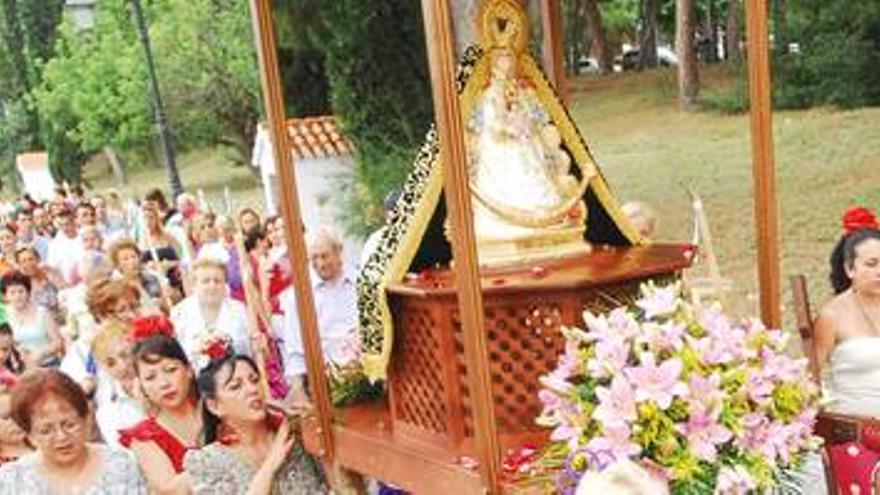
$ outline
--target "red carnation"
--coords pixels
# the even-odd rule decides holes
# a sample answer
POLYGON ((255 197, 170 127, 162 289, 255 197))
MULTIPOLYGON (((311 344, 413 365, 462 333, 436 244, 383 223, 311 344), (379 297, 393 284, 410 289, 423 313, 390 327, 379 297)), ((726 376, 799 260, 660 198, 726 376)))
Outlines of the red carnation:
POLYGON ((230 352, 230 346, 229 341, 225 338, 216 338, 206 343, 203 353, 205 355, 212 361, 220 360, 228 356, 230 352))
POLYGON ((133 327, 130 339, 134 342, 142 341, 154 336, 163 335, 172 338, 176 337, 172 322, 166 317, 159 315, 152 315, 136 318, 133 323, 133 327))
POLYGON ((845 212, 843 218, 843 227, 847 236, 861 229, 871 229, 876 230, 880 229, 876 215, 871 209, 859 206, 851 206, 845 212))

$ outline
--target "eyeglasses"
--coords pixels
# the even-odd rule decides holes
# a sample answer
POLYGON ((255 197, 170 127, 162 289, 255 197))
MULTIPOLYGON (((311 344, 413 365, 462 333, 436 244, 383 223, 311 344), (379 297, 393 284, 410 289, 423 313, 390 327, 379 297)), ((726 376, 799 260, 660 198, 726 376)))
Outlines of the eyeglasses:
POLYGON ((57 432, 61 432, 66 437, 78 435, 83 430, 84 424, 83 419, 76 417, 78 418, 69 418, 61 421, 55 424, 51 423, 42 424, 33 430, 32 435, 42 440, 47 440, 53 437, 57 432))

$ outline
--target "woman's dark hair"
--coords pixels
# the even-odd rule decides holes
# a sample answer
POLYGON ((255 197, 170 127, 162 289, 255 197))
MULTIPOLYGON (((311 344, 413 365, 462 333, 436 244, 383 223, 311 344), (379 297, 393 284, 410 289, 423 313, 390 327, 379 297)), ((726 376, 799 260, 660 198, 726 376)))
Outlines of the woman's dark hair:
MULTIPOLYGON (((10 355, 3 364, 6 369, 16 375, 20 375, 24 370, 24 364, 17 348, 13 345, 10 355)), ((14 336, 11 326, 6 322, 0 323, 0 336, 7 336, 14 340, 14 336)))
POLYGON ((16 270, 14 270, 0 277, 0 293, 6 295, 9 288, 13 286, 23 286, 29 295, 31 291, 31 281, 29 277, 21 272, 16 270))
POLYGON ((180 361, 187 367, 190 367, 190 362, 184 350, 179 342, 174 338, 170 336, 162 334, 157 334, 144 339, 136 341, 132 349, 132 354, 135 368, 137 371, 138 363, 143 362, 151 364, 164 358, 180 361))
POLYGON ((255 249, 259 242, 266 239, 266 232, 260 227, 256 227, 247 233, 244 241, 244 248, 247 253, 249 253, 255 249))
POLYGON ((264 230, 268 230, 269 226, 273 224, 282 218, 280 215, 271 215, 266 218, 263 223, 263 228, 264 230))
POLYGON ((856 250, 859 245, 870 239, 875 239, 880 240, 880 231, 873 229, 860 229, 848 235, 842 236, 834 248, 830 256, 829 260, 831 267, 829 279, 835 294, 839 294, 849 289, 852 282, 845 270, 853 267, 856 256, 856 250))
POLYGON ((37 261, 42 261, 41 256, 38 250, 32 245, 27 245, 18 248, 15 252, 15 258, 16 262, 20 262, 21 255, 28 252, 34 255, 37 261))
MULTIPOLYGON (((211 360, 208 365, 199 371, 196 382, 201 396, 207 399, 215 399, 216 397, 218 388, 217 377, 220 371, 226 369, 230 369, 230 375, 226 380, 230 380, 237 364, 243 362, 252 368, 252 370, 259 374, 259 369, 255 361, 251 358, 245 355, 237 354, 230 354, 223 358, 211 360)), ((211 443, 217 440, 220 419, 208 409, 210 408, 203 405, 203 425, 206 444, 211 443)))
POLYGON ((157 203, 160 209, 164 210, 168 209, 168 203, 164 193, 158 188, 154 188, 147 193, 144 197, 144 201, 151 201, 157 203))
POLYGON ((62 372, 55 370, 38 369, 25 374, 12 390, 10 405, 11 417, 15 423, 27 433, 31 433, 33 408, 39 400, 49 396, 54 396, 67 402, 76 412, 81 419, 86 419, 90 410, 88 398, 79 384, 62 372))

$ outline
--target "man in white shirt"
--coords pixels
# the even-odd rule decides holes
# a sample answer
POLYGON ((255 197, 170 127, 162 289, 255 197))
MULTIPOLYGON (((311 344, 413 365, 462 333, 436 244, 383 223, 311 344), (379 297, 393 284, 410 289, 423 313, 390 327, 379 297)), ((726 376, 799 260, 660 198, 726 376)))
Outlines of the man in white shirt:
MULTIPOLYGON (((344 271, 341 239, 327 228, 320 228, 307 234, 308 254, 313 273, 311 282, 323 354, 326 362, 342 366, 356 358, 357 340, 357 297, 354 279, 344 271)), ((285 373, 295 394, 306 373, 306 366, 294 291, 291 286, 280 295, 280 303, 284 316, 283 332, 285 360, 285 373)))
POLYGON ((58 232, 49 245, 47 265, 58 271, 68 286, 75 286, 81 278, 78 272, 78 267, 84 252, 77 230, 77 225, 72 213, 68 210, 63 210, 57 214, 58 232))

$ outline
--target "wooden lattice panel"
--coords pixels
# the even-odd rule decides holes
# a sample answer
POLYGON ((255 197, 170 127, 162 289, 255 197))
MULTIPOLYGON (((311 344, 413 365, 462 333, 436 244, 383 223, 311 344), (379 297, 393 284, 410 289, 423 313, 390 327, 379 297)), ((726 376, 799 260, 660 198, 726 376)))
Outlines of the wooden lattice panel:
MULTIPOLYGON (((687 263, 679 246, 650 246, 616 250, 608 249, 540 271, 530 270, 484 275, 483 295, 489 371, 495 418, 500 438, 514 448, 547 432, 533 423, 542 409, 537 395, 540 389, 539 377, 553 369, 564 349, 563 326, 583 326, 582 311, 604 312, 633 300, 641 283, 647 279, 662 280, 672 278, 687 263)), ((468 367, 474 365, 466 359, 454 281, 449 271, 439 271, 428 277, 414 278, 390 291, 395 324, 395 340, 389 384, 394 436, 445 447, 455 456, 472 455, 474 431, 467 373, 468 367)))
POLYGON ((399 331, 396 340, 394 353, 400 358, 395 360, 394 380, 390 384, 394 396, 403 399, 393 401, 395 417, 410 426, 434 434, 446 434, 448 430, 445 391, 441 373, 442 368, 437 333, 437 322, 428 308, 413 307, 399 316, 397 327, 399 331))
MULTIPOLYGON (((560 332, 560 326, 571 323, 572 308, 565 308, 565 298, 554 299, 510 300, 506 304, 487 306, 485 320, 487 334, 495 418, 500 431, 518 433, 535 429, 534 421, 541 409, 537 394, 539 390, 538 378, 552 369, 564 347, 564 341, 560 332)), ((460 372, 459 388, 461 392, 465 435, 473 436, 473 427, 466 375, 460 372)), ((461 329, 456 317, 455 336, 457 350, 463 350, 461 329)), ((464 353, 459 351, 457 358, 459 370, 466 371, 464 353)))

